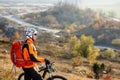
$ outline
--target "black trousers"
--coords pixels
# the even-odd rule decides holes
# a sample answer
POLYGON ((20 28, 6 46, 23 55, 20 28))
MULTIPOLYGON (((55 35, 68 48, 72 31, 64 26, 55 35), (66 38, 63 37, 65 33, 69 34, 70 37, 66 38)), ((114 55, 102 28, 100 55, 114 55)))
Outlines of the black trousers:
POLYGON ((42 80, 42 79, 41 75, 37 73, 33 67, 31 68, 23 68, 25 74, 24 79, 25 80, 31 80, 32 77, 32 80, 42 80))

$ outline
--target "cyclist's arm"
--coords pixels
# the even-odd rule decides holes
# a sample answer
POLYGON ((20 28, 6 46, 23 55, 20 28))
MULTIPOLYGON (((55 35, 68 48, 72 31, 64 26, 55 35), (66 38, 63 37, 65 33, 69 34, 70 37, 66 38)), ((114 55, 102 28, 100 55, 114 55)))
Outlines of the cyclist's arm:
POLYGON ((34 55, 35 54, 30 53, 30 59, 35 62, 44 62, 45 60, 45 58, 41 58, 34 55))
POLYGON ((29 55, 31 60, 35 62, 44 62, 45 60, 45 58, 43 58, 37 57, 37 53, 35 49, 34 51, 34 48, 32 44, 28 45, 29 47, 29 55))

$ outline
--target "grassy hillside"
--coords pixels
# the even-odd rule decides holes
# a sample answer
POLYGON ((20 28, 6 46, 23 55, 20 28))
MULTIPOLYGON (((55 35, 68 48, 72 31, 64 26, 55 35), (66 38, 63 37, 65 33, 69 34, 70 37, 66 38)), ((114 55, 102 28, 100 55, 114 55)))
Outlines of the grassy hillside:
MULTIPOLYGON (((57 70, 58 71, 53 74, 55 74, 62 75, 66 77, 69 80, 97 80, 95 79, 94 79, 94 75, 95 75, 92 70, 92 64, 88 62, 90 61, 86 59, 81 57, 75 57, 71 56, 71 54, 70 53, 66 53, 65 48, 61 47, 58 45, 51 43, 41 43, 40 45, 42 46, 37 46, 39 56, 42 57, 44 57, 48 59, 53 62, 55 62, 55 65, 54 65, 57 70)), ((0 69, 0 80, 17 80, 18 76, 22 71, 22 69, 20 68, 16 68, 16 74, 12 68, 13 64, 11 63, 9 51, 10 51, 10 47, 11 45, 7 43, 8 44, 4 43, 0 43, 0 62, 1 60, 0 66, 1 64, 0 69), (5 51, 6 50, 8 51, 5 51)), ((112 80, 119 80, 120 78, 120 71, 119 73, 120 64, 117 62, 110 61, 105 59, 98 59, 100 60, 95 60, 100 63, 104 63, 106 67, 106 69, 109 68, 110 65, 111 67, 112 68, 110 73, 108 74, 103 74, 103 76, 99 78, 101 78, 102 79, 107 77, 105 76, 109 76, 112 80)))
POLYGON ((120 30, 111 29, 107 28, 109 29, 102 28, 104 27, 97 29, 92 27, 89 27, 85 28, 81 30, 76 32, 75 35, 77 35, 79 37, 83 34, 89 35, 93 35, 91 36, 95 39, 96 43, 94 44, 99 45, 100 45, 112 47, 119 49, 120 45, 119 44, 117 45, 113 45, 112 42, 113 40, 119 38, 120 36, 117 34, 120 34, 120 30))
MULTIPOLYGON (((97 46, 98 45, 109 46, 116 47, 117 46, 117 49, 120 45, 119 44, 117 45, 111 44, 114 39, 119 39, 120 37, 120 23, 109 18, 109 16, 114 16, 114 12, 113 14, 111 10, 108 15, 105 14, 109 12, 104 12, 104 10, 98 11, 93 10, 89 8, 84 9, 80 9, 75 6, 70 4, 63 3, 61 4, 57 4, 54 8, 50 9, 47 11, 39 13, 33 13, 22 16, 19 17, 23 19, 27 22, 31 23, 35 25, 44 25, 46 27, 60 29, 62 29, 62 32, 60 33, 58 33, 66 38, 69 38, 67 37, 71 35, 69 34, 75 35, 79 37, 80 37, 81 34, 86 34, 91 36, 95 38, 97 46)), ((112 7, 108 9, 113 9, 117 11, 119 11, 113 8, 115 7, 112 7)), ((106 7, 105 9, 107 9, 106 7)))
MULTIPOLYGON (((104 63, 105 65, 105 71, 111 71, 107 74, 101 74, 100 79, 107 78, 106 80, 109 78, 112 80, 119 80, 120 78, 120 52, 119 50, 107 49, 102 49, 94 47, 94 44, 88 45, 91 39, 93 36, 93 44, 95 38, 96 45, 97 44, 105 46, 116 46, 120 47, 120 44, 112 44, 113 39, 115 43, 119 43, 120 37, 120 23, 109 18, 106 18, 109 16, 104 16, 104 14, 92 10, 88 8, 84 10, 83 9, 79 9, 76 7, 72 5, 68 4, 60 4, 49 10, 48 11, 41 13, 33 13, 22 16, 19 16, 20 18, 25 20, 25 21, 35 25, 43 25, 46 27, 54 28, 63 30, 57 34, 61 37, 57 38, 51 33, 42 33, 38 34, 38 39, 36 43, 35 43, 38 50, 38 54, 39 56, 47 58, 52 61, 55 62, 55 66, 58 70, 58 72, 53 74, 58 74, 63 75, 70 80, 96 80, 95 78, 95 74, 93 70, 93 64, 96 62, 100 64, 104 63), (88 56, 92 56, 90 58, 82 57, 81 53, 85 54, 89 53, 88 56), (95 53, 95 54, 98 53, 97 57, 93 55, 91 55, 95 53), (85 34, 82 39, 82 41, 80 37, 84 34, 85 34), (87 41, 88 44, 83 43, 87 41), (88 39, 85 35, 89 36, 88 39), (78 37, 72 37, 74 36, 72 35, 76 36, 78 37)), ((23 71, 21 69, 17 69, 17 74, 13 73, 12 68, 12 64, 10 60, 10 51, 11 43, 10 45, 11 39, 12 39, 18 38, 16 39, 24 38, 20 37, 23 36, 23 27, 18 29, 17 29, 15 24, 14 27, 16 28, 10 28, 7 26, 10 22, 4 23, 4 19, 0 18, 1 22, 0 23, 0 39, 1 37, 0 44, 0 59, 1 63, 0 64, 0 80, 17 80, 18 75, 23 71)))
POLYGON ((77 23, 75 24, 82 25, 80 24, 86 25, 92 23, 94 18, 96 17, 93 15, 97 14, 90 9, 86 9, 84 10, 80 9, 73 5, 64 3, 59 3, 61 4, 57 4, 55 7, 44 12, 38 13, 33 13, 22 16, 19 17, 25 20, 25 21, 31 23, 35 25, 43 25, 49 27, 60 29, 65 29, 65 28, 70 26, 72 23, 77 23))
MULTIPOLYGON (((49 53, 48 51, 44 51, 44 53, 42 50, 42 54, 38 55, 41 57, 44 57, 49 59, 50 61, 55 62, 55 66, 57 70, 58 71, 53 74, 56 74, 65 76, 68 80, 74 80, 72 79, 77 80, 81 79, 90 80, 95 80, 93 79, 89 79, 84 76, 84 79, 80 74, 73 70, 72 71, 72 66, 70 62, 70 61, 60 57, 61 56, 64 54, 58 54, 54 55, 53 53, 49 53)), ((4 48, 2 49, 0 49, 1 53, 0 51, 0 62, 1 60, 0 66, 1 64, 0 69, 0 80, 17 80, 18 77, 21 72, 23 72, 21 68, 16 68, 16 73, 14 72, 15 68, 14 70, 13 65, 10 59, 10 53, 9 55, 10 47, 6 47, 9 45, 7 44, 3 43, 5 44, 1 44, 0 47, 4 48), (4 50, 6 50, 9 52, 4 52, 4 50)), ((82 68, 81 66, 81 69, 87 69, 87 67, 82 68)))

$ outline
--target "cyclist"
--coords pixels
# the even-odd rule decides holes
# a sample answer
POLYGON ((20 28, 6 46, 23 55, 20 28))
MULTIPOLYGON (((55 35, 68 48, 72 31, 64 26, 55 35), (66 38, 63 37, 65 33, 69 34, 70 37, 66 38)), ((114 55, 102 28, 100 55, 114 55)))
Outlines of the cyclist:
POLYGON ((42 79, 41 75, 37 73, 37 72, 34 68, 36 64, 34 63, 39 62, 46 62, 48 65, 50 63, 49 60, 45 59, 46 58, 37 57, 37 53, 34 43, 36 41, 38 32, 36 29, 32 28, 27 28, 25 31, 26 39, 25 43, 22 48, 23 54, 24 59, 27 60, 28 60, 25 65, 26 66, 22 66, 24 67, 22 68, 25 74, 24 80, 30 80, 32 77, 32 80, 42 80, 42 79))

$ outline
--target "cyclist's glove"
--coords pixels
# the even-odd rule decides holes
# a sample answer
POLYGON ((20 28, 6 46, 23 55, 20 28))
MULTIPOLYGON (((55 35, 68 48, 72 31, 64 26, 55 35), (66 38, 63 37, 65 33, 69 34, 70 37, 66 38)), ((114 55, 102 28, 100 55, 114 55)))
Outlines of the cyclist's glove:
POLYGON ((45 59, 45 63, 46 65, 51 63, 50 62, 48 59, 47 59, 45 59))

